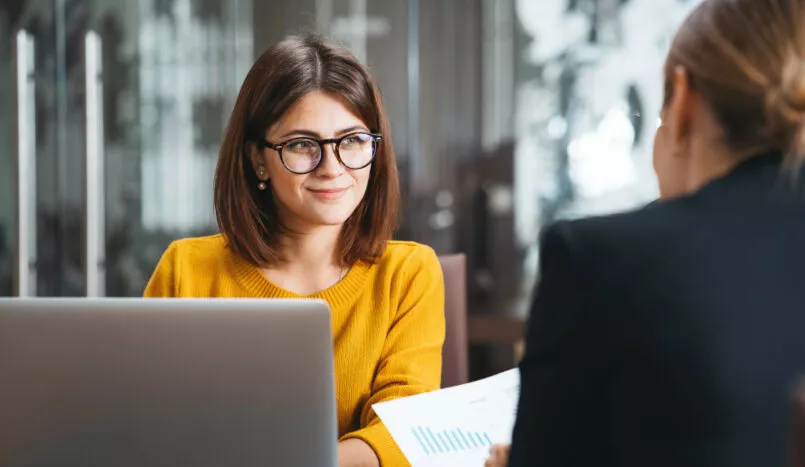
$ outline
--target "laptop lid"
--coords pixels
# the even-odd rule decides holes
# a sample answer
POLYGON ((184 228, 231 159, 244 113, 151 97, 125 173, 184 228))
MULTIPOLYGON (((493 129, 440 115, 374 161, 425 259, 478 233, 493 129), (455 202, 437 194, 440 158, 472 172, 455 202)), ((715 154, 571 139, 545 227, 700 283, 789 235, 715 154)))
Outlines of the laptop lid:
POLYGON ((0 299, 0 465, 7 467, 79 466, 83 467, 204 466, 335 466, 337 462, 337 434, 333 374, 333 354, 329 306, 318 300, 186 299, 0 299))

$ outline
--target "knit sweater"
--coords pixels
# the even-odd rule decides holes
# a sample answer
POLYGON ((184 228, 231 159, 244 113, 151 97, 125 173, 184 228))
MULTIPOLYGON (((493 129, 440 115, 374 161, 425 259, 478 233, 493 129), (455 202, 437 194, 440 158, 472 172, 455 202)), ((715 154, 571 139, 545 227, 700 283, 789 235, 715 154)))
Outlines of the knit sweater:
POLYGON ((145 290, 144 297, 297 298, 319 298, 327 302, 331 309, 335 367, 335 382, 339 439, 359 438, 369 444, 379 457, 382 466, 404 466, 409 464, 371 407, 375 403, 438 389, 440 383, 442 346, 445 334, 443 276, 438 260, 432 248, 412 242, 391 241, 376 264, 357 263, 332 287, 309 296, 300 296, 269 281, 260 270, 231 251, 222 235, 175 241, 165 252, 145 290))

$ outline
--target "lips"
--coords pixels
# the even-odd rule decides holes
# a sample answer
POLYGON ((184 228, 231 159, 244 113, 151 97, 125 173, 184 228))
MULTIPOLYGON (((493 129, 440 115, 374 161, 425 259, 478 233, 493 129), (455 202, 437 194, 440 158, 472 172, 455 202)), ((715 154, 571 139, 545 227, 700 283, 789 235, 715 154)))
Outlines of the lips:
POLYGON ((342 192, 348 189, 350 187, 345 187, 341 188, 319 188, 321 189, 308 188, 308 190, 317 193, 331 193, 342 192))
POLYGON ((326 188, 318 189, 308 188, 308 192, 309 191, 316 197, 321 199, 330 200, 337 199, 344 195, 350 187, 346 187, 344 188, 326 188))

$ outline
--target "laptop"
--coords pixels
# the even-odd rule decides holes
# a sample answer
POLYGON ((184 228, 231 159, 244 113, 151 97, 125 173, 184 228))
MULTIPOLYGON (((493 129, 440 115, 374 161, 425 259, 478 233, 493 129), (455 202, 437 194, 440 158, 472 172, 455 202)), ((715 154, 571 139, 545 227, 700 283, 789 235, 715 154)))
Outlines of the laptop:
POLYGON ((337 434, 330 310, 325 302, 314 300, 187 299, 0 299, 0 467, 198 467, 337 466, 337 434))

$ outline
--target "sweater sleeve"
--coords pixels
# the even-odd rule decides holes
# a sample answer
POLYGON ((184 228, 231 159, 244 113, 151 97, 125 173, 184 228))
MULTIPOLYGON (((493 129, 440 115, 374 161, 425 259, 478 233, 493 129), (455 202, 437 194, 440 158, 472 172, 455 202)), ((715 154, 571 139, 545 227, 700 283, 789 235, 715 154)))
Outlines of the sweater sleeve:
POLYGON ((410 255, 402 270, 401 296, 396 313, 392 316, 373 384, 371 396, 364 406, 361 415, 361 429, 346 435, 341 439, 358 438, 370 445, 377 455, 382 467, 392 467, 409 465, 399 448, 372 408, 372 404, 439 389, 440 384, 442 357, 442 347, 445 336, 444 301, 444 284, 441 267, 434 251, 428 247, 421 246, 410 255))
POLYGON ((180 271, 176 244, 174 241, 163 254, 154 271, 145 289, 143 296, 147 298, 179 297, 179 275, 180 271))

